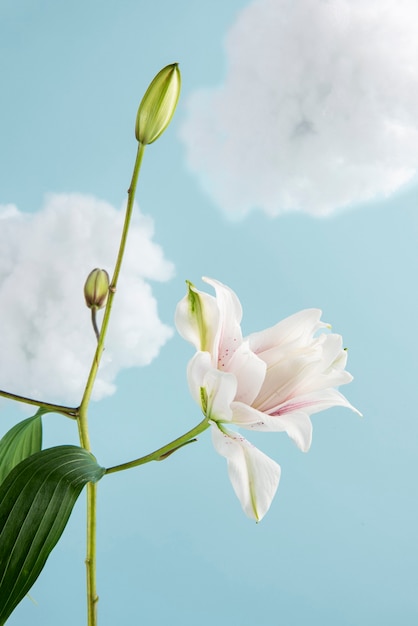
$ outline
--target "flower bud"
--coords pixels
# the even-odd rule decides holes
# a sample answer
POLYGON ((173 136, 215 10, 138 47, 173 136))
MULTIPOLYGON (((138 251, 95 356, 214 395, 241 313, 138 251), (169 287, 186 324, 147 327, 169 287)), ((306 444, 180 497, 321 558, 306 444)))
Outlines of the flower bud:
POLYGON ((106 270, 95 268, 87 277, 84 287, 84 294, 87 307, 91 309, 100 309, 104 307, 107 301, 109 288, 109 276, 106 270))
POLYGON ((144 145, 152 143, 162 134, 169 124, 173 116, 179 97, 181 85, 181 78, 179 69, 177 63, 166 66, 155 77, 149 86, 140 104, 137 115, 135 129, 136 139, 144 145))

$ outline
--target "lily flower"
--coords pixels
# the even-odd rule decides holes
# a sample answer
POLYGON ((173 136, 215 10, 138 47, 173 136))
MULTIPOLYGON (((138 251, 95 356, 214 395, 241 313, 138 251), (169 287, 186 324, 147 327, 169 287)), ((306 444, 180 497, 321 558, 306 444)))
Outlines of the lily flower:
POLYGON ((359 413, 335 387, 350 382, 353 378, 345 369, 347 354, 343 348, 341 336, 327 332, 316 333, 330 327, 320 320, 322 311, 315 309, 304 310, 289 317, 270 328, 243 338, 241 330, 242 307, 235 293, 225 285, 212 279, 202 279, 215 289, 215 296, 199 291, 189 282, 188 294, 179 304, 176 311, 176 326, 181 336, 192 343, 197 351, 188 366, 188 382, 192 395, 210 422, 215 449, 227 459, 229 476, 246 515, 260 521, 269 508, 278 486, 280 477, 280 467, 240 435, 226 427, 233 424, 250 430, 286 432, 303 452, 309 450, 312 438, 312 424, 309 415, 334 406, 345 406, 359 413))

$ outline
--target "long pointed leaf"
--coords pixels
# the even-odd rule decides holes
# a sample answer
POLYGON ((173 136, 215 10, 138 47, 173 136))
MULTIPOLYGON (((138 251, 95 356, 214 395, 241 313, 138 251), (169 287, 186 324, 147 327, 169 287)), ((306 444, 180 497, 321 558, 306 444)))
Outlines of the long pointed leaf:
POLYGON ((19 602, 27 593, 41 572, 50 553, 62 534, 78 496, 86 483, 98 481, 104 475, 104 469, 98 465, 94 457, 84 449, 74 446, 59 446, 36 453, 24 460, 11 471, 0 487, 0 625, 3 625, 19 602))
POLYGON ((42 423, 41 416, 43 412, 38 411, 36 415, 22 421, 17 424, 8 431, 0 441, 0 485, 10 471, 23 460, 33 454, 41 450, 42 444, 42 423))

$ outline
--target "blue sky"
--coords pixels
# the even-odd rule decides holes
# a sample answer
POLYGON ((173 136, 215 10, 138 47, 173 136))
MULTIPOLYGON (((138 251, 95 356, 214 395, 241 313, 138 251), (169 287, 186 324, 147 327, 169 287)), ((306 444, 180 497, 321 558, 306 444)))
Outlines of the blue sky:
MULTIPOLYGON (((239 50, 243 10, 251 4, 241 1, 3 2, 0 5, 0 69, 3 89, 0 118, 0 206, 13 205, 27 216, 1 233, 3 284, 12 260, 19 269, 13 285, 2 291, 3 365, 0 369, 0 388, 11 372, 22 394, 26 376, 32 387, 59 400, 71 383, 76 397, 81 370, 68 358, 78 319, 89 319, 76 273, 106 263, 114 245, 105 238, 124 202, 136 151, 134 134, 135 110, 150 80, 166 63, 179 62, 183 79, 182 97, 172 125, 155 144, 147 147, 137 197, 142 213, 153 220, 135 225, 135 237, 141 237, 141 269, 133 257, 126 263, 126 280, 142 289, 145 305, 139 322, 142 331, 147 319, 156 339, 149 345, 151 364, 137 368, 144 339, 136 339, 132 312, 139 308, 125 297, 112 343, 139 342, 123 358, 115 346, 108 379, 118 392, 91 404, 91 444, 99 462, 108 467, 154 450, 200 422, 200 411, 187 392, 186 365, 192 349, 175 332, 169 340, 175 307, 185 292, 185 279, 200 285, 202 274, 221 280, 237 292, 244 309, 244 334, 270 326, 289 314, 311 306, 321 309, 349 350, 348 368, 355 380, 342 391, 365 417, 336 408, 314 416, 313 444, 303 455, 284 434, 251 434, 251 439, 282 466, 281 484, 270 511, 258 526, 245 517, 228 481, 224 460, 214 451, 209 434, 165 461, 104 478, 99 489, 98 582, 100 623, 384 626, 416 624, 417 597, 416 299, 418 189, 414 178, 385 196, 392 172, 413 172, 417 165, 416 87, 409 79, 418 65, 417 47, 410 43, 408 25, 416 13, 409 1, 381 3, 386 13, 383 21, 374 1, 367 2, 377 38, 370 38, 366 55, 357 13, 345 14, 346 58, 362 89, 320 124, 315 102, 302 111, 316 130, 314 147, 299 152, 279 143, 301 120, 301 109, 275 106, 289 87, 301 98, 300 85, 315 84, 315 73, 327 67, 327 85, 344 95, 344 81, 333 81, 341 66, 318 62, 304 72, 307 53, 303 16, 306 7, 320 58, 336 48, 329 22, 318 19, 326 3, 298 0, 294 12, 283 2, 288 46, 293 42, 300 55, 284 46, 287 74, 272 73, 275 119, 256 117, 251 103, 235 108, 234 93, 227 90, 236 75, 236 85, 246 85, 231 54, 239 50), (60 225, 57 199, 78 193, 108 203, 108 217, 89 220, 72 246, 71 220, 60 225), (257 149, 280 127, 267 189, 257 206, 244 206, 234 183, 241 180, 247 197, 256 198, 262 188, 261 166, 253 175, 243 168, 239 155, 248 137, 259 137, 250 167, 265 165, 257 149), (33 321, 43 357, 22 363, 19 351, 24 324, 33 321), (223 115, 234 113, 249 127, 222 151, 223 115), (64 305, 46 315, 49 276, 60 283, 64 305), (346 166, 328 177, 325 155, 341 154, 346 166), (290 172, 298 178, 302 163, 308 195, 295 193, 290 172), (214 90, 228 107, 216 109, 219 118, 209 116, 214 90), (202 159, 193 151, 191 130, 200 129, 202 159), (397 110, 399 125, 394 136, 388 119, 397 110), (373 184, 356 186, 362 171, 373 184), (285 196, 300 210, 283 209, 285 196), (407 45, 391 46, 401 32, 407 45), (27 273, 35 261, 40 263, 34 276, 27 273), (10 246, 11 235, 17 238, 20 248, 10 246)), ((8 621, 12 626, 84 623, 84 499, 80 498, 68 527, 31 592, 8 621)), ((55 414, 44 418, 45 445, 78 442, 74 424, 55 414)), ((3 400, 0 411, 3 432, 27 413, 3 400)), ((265 75, 253 73, 269 57, 268 37, 250 76, 257 76, 257 94, 264 96, 265 75)))

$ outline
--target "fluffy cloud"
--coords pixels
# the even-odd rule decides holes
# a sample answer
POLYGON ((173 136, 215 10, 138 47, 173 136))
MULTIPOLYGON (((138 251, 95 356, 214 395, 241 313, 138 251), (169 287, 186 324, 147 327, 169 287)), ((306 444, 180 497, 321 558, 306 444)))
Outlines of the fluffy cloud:
MULTIPOLYGON (((95 267, 107 269, 111 275, 116 256, 125 213, 89 195, 49 195, 42 210, 33 214, 24 214, 11 204, 0 208, 0 388, 12 392, 55 402, 79 403, 96 345, 96 340, 91 326, 90 313, 84 302, 83 287, 88 273, 95 267)), ((125 259, 114 303, 106 346, 94 393, 95 400, 113 393, 115 389, 114 380, 121 368, 148 364, 173 332, 158 318, 157 307, 148 280, 169 280, 174 268, 164 257, 162 250, 153 240, 153 224, 150 218, 142 215, 136 210, 127 246, 125 259)), ((103 315, 99 312, 99 325, 103 315)))
POLYGON ((192 94, 188 104, 188 113, 181 134, 186 145, 189 167, 199 175, 202 185, 231 217, 241 217, 256 207, 273 216, 291 210, 303 211, 318 216, 326 215, 341 207, 390 194, 412 178, 418 166, 418 39, 417 35, 418 7, 416 0, 257 0, 241 12, 226 39, 227 68, 225 82, 217 88, 206 88, 192 94))

